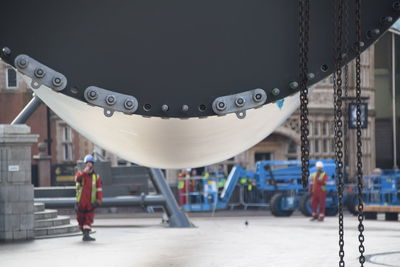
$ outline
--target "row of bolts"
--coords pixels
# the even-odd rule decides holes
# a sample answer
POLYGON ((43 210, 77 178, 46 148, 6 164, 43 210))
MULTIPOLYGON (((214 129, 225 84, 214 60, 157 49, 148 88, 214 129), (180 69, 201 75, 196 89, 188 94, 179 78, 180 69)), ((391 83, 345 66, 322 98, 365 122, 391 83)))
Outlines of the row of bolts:
MULTIPOLYGON (((43 68, 39 67, 35 69, 34 74, 36 78, 41 79, 47 74, 43 68)), ((131 110, 136 106, 133 100, 129 98, 125 100, 124 105, 125 109, 131 110)), ((107 105, 112 106, 116 103, 116 97, 113 95, 107 95, 105 101, 107 105)), ((26 58, 21 58, 17 63, 21 69, 25 69, 28 67, 29 63, 26 58)), ((216 104, 216 108, 220 111, 224 111, 227 106, 224 100, 219 100, 216 104)), ((367 38, 369 39, 380 34, 380 29, 374 29, 367 32, 367 38)), ((245 106, 245 99, 242 97, 237 97, 235 100, 235 104, 238 108, 245 106)), ((60 87, 62 84, 62 78, 55 76, 52 80, 52 84, 56 87, 60 87)), ((93 89, 88 92, 88 97, 91 101, 97 99, 98 93, 93 89)), ((262 99, 262 95, 259 93, 255 93, 253 97, 254 102, 260 102, 262 99)), ((298 88, 299 84, 295 81, 289 82, 289 87, 294 90, 298 88)), ((391 23, 393 20, 393 18, 389 16, 382 19, 383 23, 391 23)), ((271 92, 273 96, 278 96, 280 93, 280 89, 274 88, 271 92)), ((11 54, 11 50, 7 47, 4 47, 2 50, 5 55, 11 54)), ((315 78, 315 74, 310 72, 307 76, 308 80, 311 80, 315 78)), ((167 112, 169 109, 168 105, 164 104, 161 108, 163 112, 167 112)), ((187 112, 189 109, 188 105, 182 105, 182 112, 187 112)), ((147 104, 144 109, 148 111, 151 109, 151 104, 147 104)), ((327 71, 327 65, 321 65, 322 71, 327 71)), ((399 4, 393 7, 400 9, 400 2, 394 2, 399 4)), ((364 43, 360 43, 360 47, 364 46, 364 43)), ((204 108, 199 109, 204 111, 204 108)))

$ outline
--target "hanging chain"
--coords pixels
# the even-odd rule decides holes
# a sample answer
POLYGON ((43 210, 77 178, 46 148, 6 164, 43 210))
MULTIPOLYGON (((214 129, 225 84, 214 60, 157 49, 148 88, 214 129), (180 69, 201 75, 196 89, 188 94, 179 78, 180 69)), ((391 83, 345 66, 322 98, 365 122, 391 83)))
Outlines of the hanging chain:
POLYGON ((308 106, 308 76, 308 52, 309 34, 310 0, 299 0, 299 74, 300 96, 300 119, 301 141, 301 151, 302 173, 302 184, 305 189, 308 185, 309 169, 309 141, 308 137, 309 133, 308 106))
MULTIPOLYGON (((343 127, 344 143, 343 141, 344 149, 343 161, 344 165, 343 170, 344 170, 343 175, 344 184, 348 180, 348 174, 346 170, 348 163, 349 158, 348 151, 348 145, 347 145, 349 141, 347 132, 348 126, 348 100, 349 78, 349 68, 348 64, 345 64, 344 69, 344 108, 343 127)), ((344 21, 344 25, 346 25, 343 30, 344 36, 343 37, 344 46, 343 53, 345 56, 344 58, 347 62, 349 54, 349 50, 348 48, 349 42, 348 38, 350 33, 349 32, 349 27, 347 27, 349 20, 349 5, 348 1, 344 1, 344 15, 343 19, 344 21)))
POLYGON ((343 144, 342 137, 343 139, 342 102, 342 70, 343 48, 343 0, 338 0, 337 3, 336 31, 335 35, 336 37, 336 61, 335 59, 336 66, 334 78, 335 78, 335 90, 336 102, 334 103, 335 107, 335 130, 336 134, 335 139, 336 166, 336 170, 338 194, 339 227, 339 267, 345 267, 344 256, 344 235, 343 212, 343 190, 344 186, 343 179, 343 144))
POLYGON ((357 147, 357 171, 358 193, 358 219, 359 223, 358 227, 359 233, 358 237, 359 241, 359 250, 360 254, 359 261, 361 267, 363 267, 365 262, 365 255, 364 257, 365 248, 363 244, 365 239, 363 233, 364 229, 363 220, 364 216, 363 211, 363 197, 362 192, 363 188, 363 184, 362 177, 363 179, 362 164, 362 152, 361 119, 361 55, 360 57, 361 51, 361 0, 356 0, 356 36, 357 40, 356 51, 357 55, 356 60, 356 116, 357 114, 356 123, 357 126, 356 131, 357 139, 356 143, 357 147))

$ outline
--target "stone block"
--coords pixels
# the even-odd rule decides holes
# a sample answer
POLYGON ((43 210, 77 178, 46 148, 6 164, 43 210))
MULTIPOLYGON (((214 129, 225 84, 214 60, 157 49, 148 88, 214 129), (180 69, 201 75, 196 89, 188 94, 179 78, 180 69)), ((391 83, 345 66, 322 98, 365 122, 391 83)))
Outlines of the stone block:
POLYGON ((3 185, 0 185, 0 203, 8 201, 8 190, 7 186, 3 185))
MULTIPOLYGON (((11 160, 8 163, 8 167, 12 165, 13 166, 19 170, 17 171, 9 171, 8 173, 7 182, 11 184, 19 184, 23 183, 23 184, 27 183, 31 184, 31 161, 26 159, 22 160, 17 160, 15 162, 11 160)), ((19 155, 14 155, 18 159, 19 155)), ((27 152, 22 152, 25 153, 27 152)))
POLYGON ((19 185, 19 200, 22 201, 31 201, 33 207, 34 192, 34 188, 32 184, 27 184, 25 185, 19 185))
POLYGON ((21 230, 17 231, 14 231, 13 234, 13 240, 26 240, 27 238, 27 234, 26 230, 21 230))
POLYGON ((34 235, 37 236, 44 236, 48 234, 47 229, 48 228, 43 228, 45 229, 35 229, 34 231, 34 235))
POLYGON ((25 214, 32 214, 33 216, 33 203, 31 202, 9 202, 11 203, 6 203, 5 208, 6 206, 6 214, 14 214, 18 215, 25 214))
POLYGON ((22 202, 32 201, 33 203, 34 195, 33 197, 34 192, 33 185, 29 184, 19 184, 15 185, 0 185, 0 203, 9 202, 17 202, 24 201, 22 202))
POLYGON ((19 187, 15 185, 6 185, 8 186, 3 186, 6 188, 7 192, 7 202, 18 202, 19 200, 19 187))
POLYGON ((20 229, 23 230, 29 230, 33 231, 34 225, 34 218, 33 214, 29 214, 31 215, 20 215, 20 229))
POLYGON ((5 222, 5 214, 0 214, 0 232, 4 232, 6 231, 5 222))
POLYGON ((20 230, 20 215, 8 214, 7 214, 4 221, 5 231, 16 231, 20 230))
POLYGON ((27 239, 33 239, 34 237, 34 230, 27 230, 26 233, 27 239))
POLYGON ((14 165, 18 165, 18 164, 23 162, 24 161, 31 160, 31 154, 27 154, 30 153, 31 153, 31 146, 30 146, 23 144, 18 144, 14 145, 11 145, 10 148, 11 148, 9 151, 9 160, 10 164, 14 165))
POLYGON ((1 232, 0 230, 0 241, 8 241, 13 239, 13 232, 1 232))
POLYGON ((30 132, 30 128, 28 125, 22 124, 16 124, 12 125, 8 124, 0 124, 0 136, 3 136, 11 134, 29 134, 30 132))

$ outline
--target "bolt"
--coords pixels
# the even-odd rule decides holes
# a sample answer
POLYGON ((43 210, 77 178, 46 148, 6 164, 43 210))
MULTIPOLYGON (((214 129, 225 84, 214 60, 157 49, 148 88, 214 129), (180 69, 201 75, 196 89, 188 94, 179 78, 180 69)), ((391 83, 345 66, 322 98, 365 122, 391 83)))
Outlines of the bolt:
POLYGON ((262 100, 262 94, 261 93, 257 93, 253 96, 253 100, 256 102, 258 102, 262 100))
POLYGON ((147 112, 148 110, 149 112, 152 107, 152 105, 150 104, 145 104, 143 107, 146 112, 147 112))
POLYGON ((54 77, 52 81, 53 85, 56 87, 58 87, 62 85, 62 79, 59 77, 54 77))
POLYGON ((222 111, 226 109, 226 105, 224 101, 220 100, 221 101, 218 101, 216 106, 219 111, 222 111))
POLYGON ((278 96, 280 93, 280 89, 276 88, 275 87, 272 91, 272 93, 274 96, 278 96))
POLYGON ((164 104, 164 106, 163 104, 161 108, 163 112, 167 112, 169 109, 168 105, 164 104))
POLYGON ((199 106, 199 111, 202 112, 206 111, 207 108, 206 105, 202 104, 200 105, 199 106))
POLYGON ((11 53, 12 52, 10 48, 6 47, 3 47, 2 51, 4 55, 9 56, 11 53))
POLYGON ((242 97, 238 97, 235 101, 235 105, 239 107, 243 107, 245 103, 245 99, 242 97))
POLYGON ((134 102, 133 100, 128 98, 128 99, 125 100, 124 105, 125 109, 130 110, 132 110, 134 107, 134 102))
POLYGON ((354 45, 354 46, 356 49, 358 44, 360 48, 363 47, 364 47, 365 43, 361 41, 359 43, 355 42, 354 45))
POLYGON ((187 105, 183 105, 182 108, 182 112, 187 112, 189 110, 189 106, 187 105))
POLYGON ((43 78, 46 74, 46 72, 41 68, 37 68, 36 70, 35 68, 34 75, 38 78, 43 78))
POLYGON ((385 17, 384 16, 381 20, 383 24, 389 24, 393 22, 393 17, 389 16, 385 17))
POLYGON ((380 30, 376 28, 376 29, 369 30, 367 33, 367 38, 373 38, 373 37, 378 35, 380 34, 380 30))
POLYGON ((91 89, 88 93, 88 97, 90 100, 94 100, 97 99, 98 95, 97 91, 92 89, 92 91, 91 89))
POLYGON ((113 95, 108 95, 106 98, 106 103, 111 106, 115 104, 116 100, 116 97, 113 95))
POLYGON ((292 89, 297 89, 299 85, 298 82, 294 81, 293 81, 289 83, 289 87, 292 89))
POLYGON ((392 5, 394 10, 399 11, 400 11, 400 1, 396 1, 392 3, 394 4, 392 5))
POLYGON ((28 66, 28 62, 26 58, 20 58, 17 63, 18 67, 22 69, 24 69, 28 66))
POLYGON ((308 81, 309 80, 313 80, 315 78, 315 74, 313 73, 308 73, 307 76, 308 81))

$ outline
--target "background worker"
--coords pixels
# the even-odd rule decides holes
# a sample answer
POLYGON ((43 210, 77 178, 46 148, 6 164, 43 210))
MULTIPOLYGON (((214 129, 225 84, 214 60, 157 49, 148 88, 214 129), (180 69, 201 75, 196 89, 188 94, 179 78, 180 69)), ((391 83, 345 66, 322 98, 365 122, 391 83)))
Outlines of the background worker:
POLYGON ((326 184, 328 179, 328 175, 323 171, 323 164, 321 161, 317 161, 316 164, 317 171, 311 174, 311 183, 309 189, 310 194, 311 192, 311 200, 312 216, 311 220, 313 221, 318 219, 319 221, 323 221, 325 216, 325 212, 326 190, 326 184), (319 216, 318 212, 319 210, 319 216))
POLYGON ((83 171, 77 173, 75 178, 76 182, 76 207, 77 219, 80 228, 83 233, 83 241, 95 241, 95 239, 90 236, 91 226, 93 224, 95 212, 95 208, 101 205, 102 201, 102 183, 99 175, 95 173, 94 168, 94 159, 92 155, 87 155, 84 159, 85 167, 83 171))

